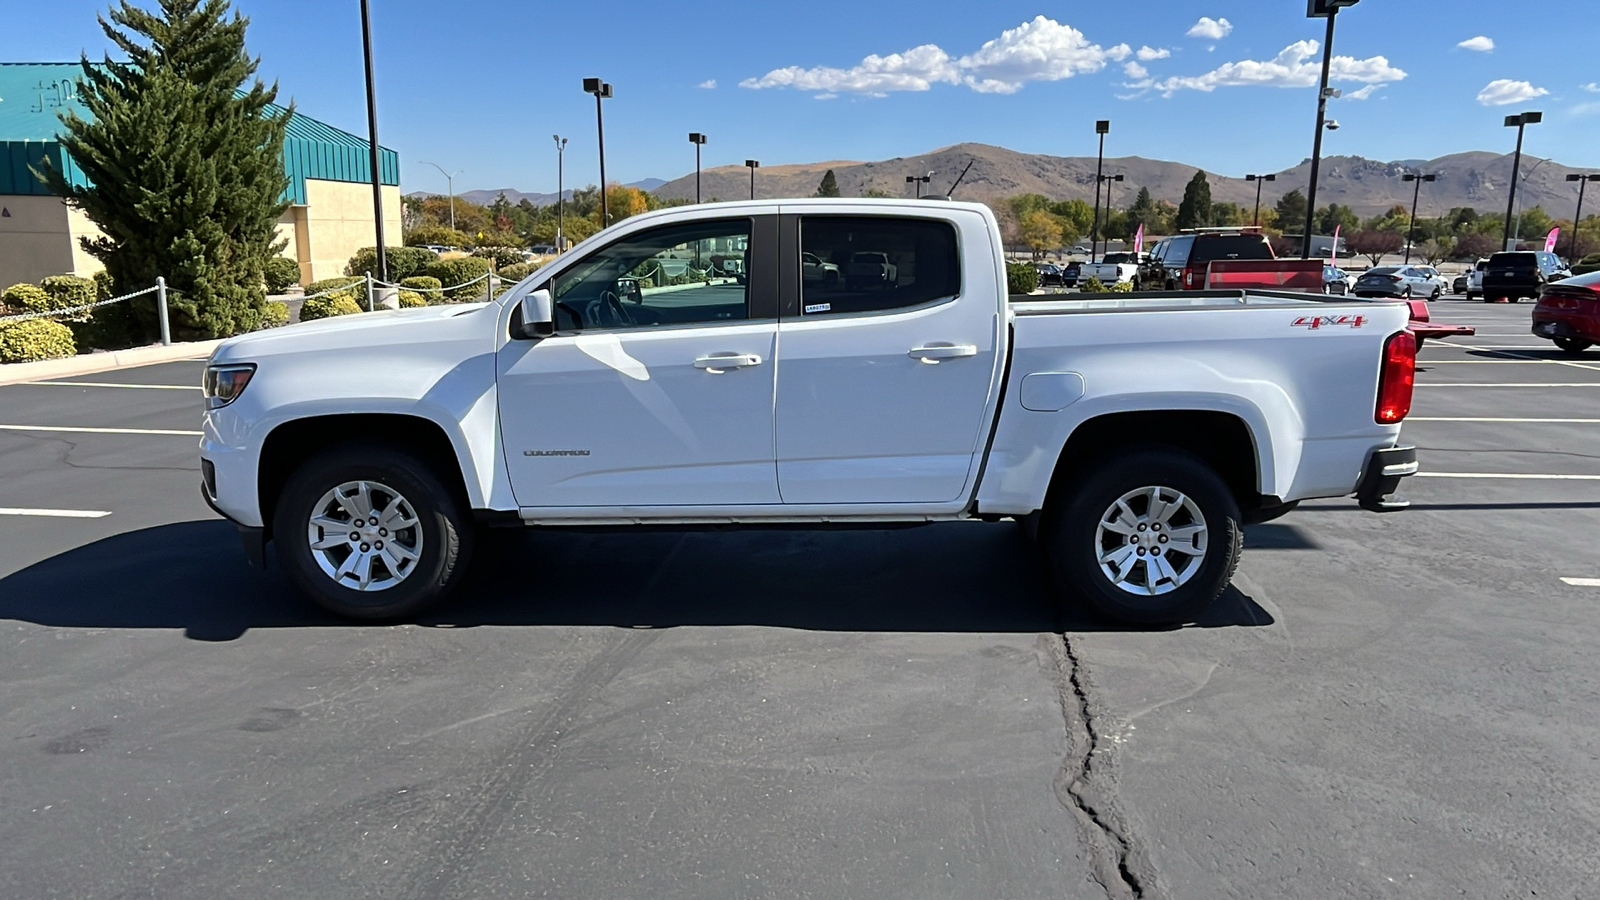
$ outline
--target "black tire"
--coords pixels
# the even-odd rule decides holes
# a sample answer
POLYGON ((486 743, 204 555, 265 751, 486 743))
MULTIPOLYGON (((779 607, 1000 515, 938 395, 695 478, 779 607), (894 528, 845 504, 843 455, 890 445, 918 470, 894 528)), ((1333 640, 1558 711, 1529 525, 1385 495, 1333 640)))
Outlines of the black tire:
POLYGON ((305 462, 290 476, 279 497, 274 517, 274 537, 280 562, 293 584, 326 610, 342 617, 363 620, 390 620, 414 616, 444 598, 464 576, 471 553, 475 529, 463 502, 421 461, 389 446, 354 442, 332 448, 305 462), (317 506, 333 488, 355 481, 375 482, 396 491, 414 512, 421 543, 417 561, 394 586, 368 592, 344 586, 322 569, 312 551, 308 526, 317 506))
POLYGON ((1436 286, 1429 298, 1430 301, 1436 301, 1440 299, 1442 295, 1442 290, 1436 286))
POLYGON ((1572 355, 1577 355, 1582 353, 1594 344, 1590 341, 1572 338, 1564 338, 1558 337, 1552 339, 1556 347, 1565 353, 1572 355))
POLYGON ((1422 335, 1414 335, 1415 345, 1415 349, 1418 353, 1423 348, 1425 339, 1422 335))
POLYGON ((1465 299, 1470 302, 1476 297, 1472 292, 1469 291, 1465 293, 1465 299))
MULTIPOLYGON (((1121 455, 1086 474, 1077 490, 1046 512, 1043 541, 1053 574, 1064 591, 1085 600, 1106 617, 1121 623, 1140 625, 1166 625, 1190 622, 1207 609, 1230 582, 1242 550, 1242 517, 1236 500, 1222 479, 1198 457, 1176 449, 1151 447, 1121 455), (1160 595, 1139 595, 1116 585, 1100 565, 1100 555, 1109 548, 1103 541, 1121 541, 1111 532, 1100 535, 1101 518, 1113 510, 1118 500, 1130 492, 1152 488, 1180 492, 1195 503, 1206 528, 1207 538, 1203 554, 1190 559, 1181 574, 1188 580, 1160 595)), ((1150 564, 1134 557, 1122 571, 1129 581, 1146 582, 1150 564), (1142 571, 1137 581, 1131 573, 1137 569, 1142 571)), ((1181 509, 1171 521, 1188 521, 1188 512, 1181 509)))

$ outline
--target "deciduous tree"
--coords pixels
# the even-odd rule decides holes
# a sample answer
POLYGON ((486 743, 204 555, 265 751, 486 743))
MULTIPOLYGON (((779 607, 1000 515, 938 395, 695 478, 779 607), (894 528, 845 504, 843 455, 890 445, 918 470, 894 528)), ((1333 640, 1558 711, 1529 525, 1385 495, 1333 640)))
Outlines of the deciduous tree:
POLYGON ((1400 251, 1404 243, 1403 238, 1397 232, 1361 229, 1345 237, 1346 245, 1352 252, 1368 257, 1373 266, 1380 265, 1382 257, 1387 254, 1400 251))

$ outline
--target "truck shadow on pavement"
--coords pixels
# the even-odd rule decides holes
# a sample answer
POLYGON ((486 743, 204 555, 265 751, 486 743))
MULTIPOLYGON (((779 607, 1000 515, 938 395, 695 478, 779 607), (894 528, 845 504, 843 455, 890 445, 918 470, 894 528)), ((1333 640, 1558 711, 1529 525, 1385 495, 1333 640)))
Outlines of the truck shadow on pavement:
MULTIPOLYGON (((603 626, 627 628, 751 625, 825 631, 991 633, 1124 631, 1074 604, 1057 604, 1038 554, 1011 525, 951 524, 885 531, 655 531, 623 534, 491 531, 480 544, 470 574, 453 600, 415 621, 424 627, 523 626, 603 626)), ((72 549, 0 579, 0 618, 57 627, 183 629, 192 640, 231 641, 253 628, 365 627, 328 616, 294 591, 274 564, 264 574, 247 567, 231 524, 196 520, 126 533, 72 549)), ((1270 614, 1233 586, 1192 627, 1257 627, 1274 624, 1270 614)))

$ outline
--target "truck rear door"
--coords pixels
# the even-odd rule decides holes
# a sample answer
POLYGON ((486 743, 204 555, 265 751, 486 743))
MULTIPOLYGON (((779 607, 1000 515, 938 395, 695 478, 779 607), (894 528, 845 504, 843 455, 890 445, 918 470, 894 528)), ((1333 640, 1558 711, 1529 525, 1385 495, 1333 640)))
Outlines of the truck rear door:
POLYGON ((826 214, 826 207, 810 206, 805 215, 783 215, 775 439, 779 488, 785 504, 942 503, 960 499, 970 484, 987 431, 989 404, 998 384, 1001 284, 996 284, 995 249, 985 240, 960 241, 961 234, 987 235, 987 223, 974 211, 952 210, 941 215, 910 210, 892 215, 826 214), (805 282, 799 273, 802 252, 845 266, 860 253, 886 254, 895 274, 891 283, 805 282))

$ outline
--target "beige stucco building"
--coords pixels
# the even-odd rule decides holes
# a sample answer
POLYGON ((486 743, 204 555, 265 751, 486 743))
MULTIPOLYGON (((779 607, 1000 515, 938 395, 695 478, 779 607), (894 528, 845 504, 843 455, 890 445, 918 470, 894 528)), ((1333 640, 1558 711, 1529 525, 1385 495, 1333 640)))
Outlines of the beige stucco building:
MULTIPOLYGON (((101 233, 84 214, 50 193, 32 171, 46 164, 59 167, 75 184, 87 181, 56 140, 63 110, 88 115, 77 99, 75 84, 82 71, 78 64, 0 64, 0 289, 19 282, 35 283, 48 276, 61 274, 92 275, 101 265, 81 248, 81 237, 96 238, 101 233)), ((284 152, 285 168, 291 182, 287 198, 291 204, 280 219, 277 233, 287 244, 282 254, 300 264, 302 284, 343 274, 344 265, 361 248, 376 245, 369 145, 364 139, 296 113, 291 117, 284 152)), ((386 244, 399 245, 401 232, 401 202, 398 154, 380 147, 380 168, 386 244)))

